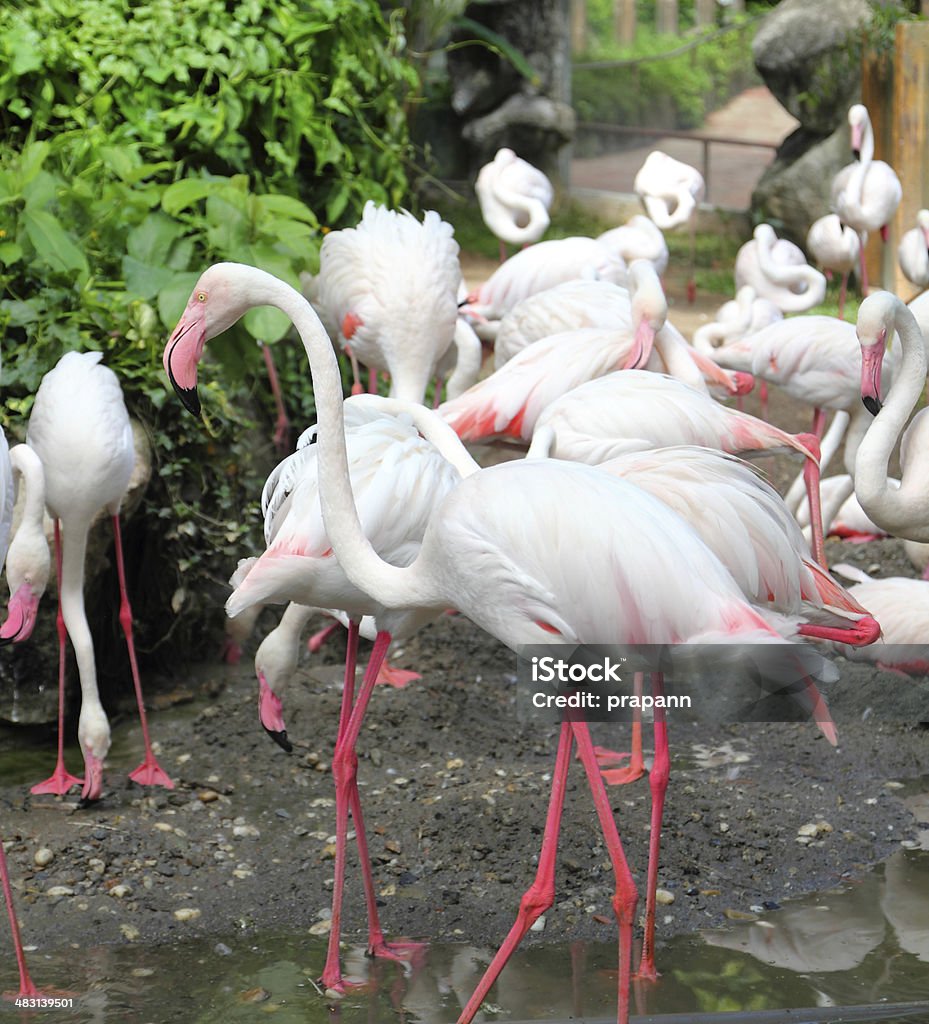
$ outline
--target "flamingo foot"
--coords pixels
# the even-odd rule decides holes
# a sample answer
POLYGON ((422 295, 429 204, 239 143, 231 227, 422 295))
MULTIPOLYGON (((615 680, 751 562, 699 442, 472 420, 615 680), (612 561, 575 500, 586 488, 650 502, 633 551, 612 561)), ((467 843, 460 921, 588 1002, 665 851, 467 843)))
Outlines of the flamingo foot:
POLYGON ((628 752, 616 752, 607 748, 595 744, 592 748, 598 765, 602 767, 607 767, 613 765, 617 765, 627 758, 631 756, 628 752))
POLYGON ((33 786, 29 792, 36 795, 43 794, 65 795, 75 786, 84 786, 84 780, 68 773, 62 760, 59 760, 53 773, 48 779, 33 786))
POLYGON ((420 961, 428 948, 428 944, 406 939, 401 939, 389 942, 383 939, 368 947, 367 952, 368 957, 381 958, 407 964, 420 961))
POLYGON ((174 789, 174 783, 159 765, 153 754, 149 754, 145 759, 142 764, 129 774, 130 779, 140 785, 147 786, 153 786, 158 785, 168 789, 174 789))
POLYGON ((624 785, 633 782, 642 777, 645 773, 644 765, 640 762, 632 760, 629 765, 623 768, 618 768, 601 770, 601 775, 604 781, 608 785, 624 785))
POLYGON ((356 381, 352 384, 351 393, 353 396, 365 393, 364 389, 360 382, 356 381))
POLYGON ((653 961, 646 964, 644 960, 640 964, 638 971, 633 974, 632 978, 638 982, 656 982, 661 975, 656 969, 653 961))
POLYGON ((420 674, 413 672, 396 668, 389 665, 385 661, 378 672, 376 680, 376 684, 383 685, 388 685, 398 689, 404 688, 411 682, 421 678, 420 674))

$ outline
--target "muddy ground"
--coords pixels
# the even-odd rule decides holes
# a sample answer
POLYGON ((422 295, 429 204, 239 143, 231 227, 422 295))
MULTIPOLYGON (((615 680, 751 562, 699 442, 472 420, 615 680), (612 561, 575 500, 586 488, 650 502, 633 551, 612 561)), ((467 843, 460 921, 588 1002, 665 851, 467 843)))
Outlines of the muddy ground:
MULTIPOLYGON (((251 654, 276 618, 266 611, 239 667, 224 666, 217 657, 192 667, 182 678, 149 682, 150 691, 168 704, 180 688, 194 699, 151 717, 162 763, 177 783, 173 791, 144 792, 126 780, 142 749, 137 727, 125 725, 110 760, 103 801, 81 809, 76 798, 30 797, 25 781, 0 787, 0 808, 22 926, 29 944, 48 950, 76 943, 163 942, 275 926, 326 931, 332 886, 334 811, 330 759, 339 706, 342 638, 333 638, 318 656, 306 655, 284 705, 294 753, 278 749, 258 726, 251 654)), ((515 657, 460 616, 446 616, 404 644, 392 660, 423 675, 403 691, 379 686, 359 746, 359 777, 384 925, 389 936, 499 943, 532 876, 540 841, 555 745, 554 727, 520 723, 515 706, 515 657)), ((670 722, 673 768, 667 803, 659 884, 674 896, 662 909, 659 938, 709 926, 860 875, 871 864, 915 839, 919 828, 900 798, 899 780, 929 775, 929 736, 923 726, 859 717, 864 709, 908 693, 903 678, 861 667, 844 667, 841 684, 851 710, 840 722, 840 746, 832 748, 811 723, 711 726, 670 722), (812 822, 816 836, 797 837, 812 822)), ((573 766, 560 850, 556 903, 533 943, 580 938, 613 939, 611 870, 580 766, 573 766)), ((608 791, 639 888, 644 887, 650 802, 647 779, 608 791)), ((854 547, 830 542, 831 559, 913 575, 895 540, 854 547)), ((344 937, 364 941, 364 914, 355 854, 351 851, 344 937)), ((595 741, 627 750, 622 726, 598 726, 595 741)), ((800 410, 775 406, 775 421, 799 426, 800 410)), ((788 480, 792 469, 785 465, 774 474, 788 480)))

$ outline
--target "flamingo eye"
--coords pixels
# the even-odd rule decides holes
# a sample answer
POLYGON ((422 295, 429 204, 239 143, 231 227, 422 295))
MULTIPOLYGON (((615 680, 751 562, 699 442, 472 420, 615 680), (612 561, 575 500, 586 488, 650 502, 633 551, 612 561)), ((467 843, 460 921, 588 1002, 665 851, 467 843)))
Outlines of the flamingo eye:
POLYGON ((198 302, 205 302, 207 298, 206 293, 201 291, 197 293, 197 298, 198 302))

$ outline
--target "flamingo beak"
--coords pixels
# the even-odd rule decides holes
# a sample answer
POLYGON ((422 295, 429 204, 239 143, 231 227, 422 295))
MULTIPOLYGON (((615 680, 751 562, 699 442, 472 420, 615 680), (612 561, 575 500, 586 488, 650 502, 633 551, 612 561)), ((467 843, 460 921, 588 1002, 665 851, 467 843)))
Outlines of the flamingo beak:
POLYGON ((851 127, 851 147, 853 155, 856 160, 860 160, 863 130, 861 125, 856 124, 851 127))
POLYGON ((282 703, 280 699, 267 682, 264 672, 259 672, 259 717, 262 725, 272 739, 289 754, 294 748, 288 739, 282 715, 282 703))
POLYGON ((640 369, 646 364, 652 352, 656 331, 644 318, 638 323, 629 355, 623 369, 640 369))
POLYGON ((83 805, 99 800, 102 794, 103 778, 103 760, 85 750, 84 754, 85 766, 85 778, 81 796, 81 801, 83 805))
POLYGON ((730 391, 734 396, 743 396, 751 393, 755 385, 755 379, 752 374, 742 371, 733 371, 730 375, 731 382, 730 391))
POLYGON ((193 316, 186 310, 166 344, 163 358, 163 362, 166 373, 175 391, 185 408, 196 416, 200 415, 201 407, 197 386, 198 366, 206 339, 206 333, 202 316, 193 316))
POLYGON ((864 406, 871 414, 876 416, 881 410, 882 404, 880 396, 881 374, 882 363, 885 346, 885 331, 881 331, 877 341, 867 346, 862 346, 861 396, 864 406))
POLYGON ((0 628, 0 641, 17 643, 27 640, 31 634, 35 625, 39 603, 39 598, 27 584, 22 584, 9 601, 7 618, 0 628))

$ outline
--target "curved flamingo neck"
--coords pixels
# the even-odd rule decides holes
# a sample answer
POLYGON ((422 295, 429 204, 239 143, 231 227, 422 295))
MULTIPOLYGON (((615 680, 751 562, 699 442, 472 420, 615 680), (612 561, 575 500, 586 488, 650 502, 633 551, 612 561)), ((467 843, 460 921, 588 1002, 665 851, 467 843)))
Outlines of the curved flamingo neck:
POLYGON ((41 461, 35 451, 26 444, 19 444, 10 450, 10 459, 14 474, 19 478, 25 488, 25 497, 23 503, 21 526, 42 531, 45 508, 45 476, 41 461))
POLYGON ((309 360, 319 426, 317 443, 320 503, 324 524, 335 554, 349 579, 379 603, 392 608, 437 604, 444 607, 441 597, 429 586, 419 558, 408 568, 398 568, 381 559, 362 530, 351 487, 345 437, 341 376, 332 346, 324 327, 307 300, 289 285, 271 276, 251 269, 255 276, 250 278, 257 286, 250 294, 260 302, 274 305, 291 318, 300 336, 309 360))
POLYGON ((902 357, 886 400, 860 443, 855 461, 855 492, 864 511, 879 525, 889 528, 885 523, 892 522, 895 526, 908 525, 907 498, 902 486, 898 491, 888 485, 888 469, 891 453, 921 395, 927 372, 927 358, 924 339, 913 315, 899 299, 887 294, 894 307, 894 326, 901 339, 902 357))

